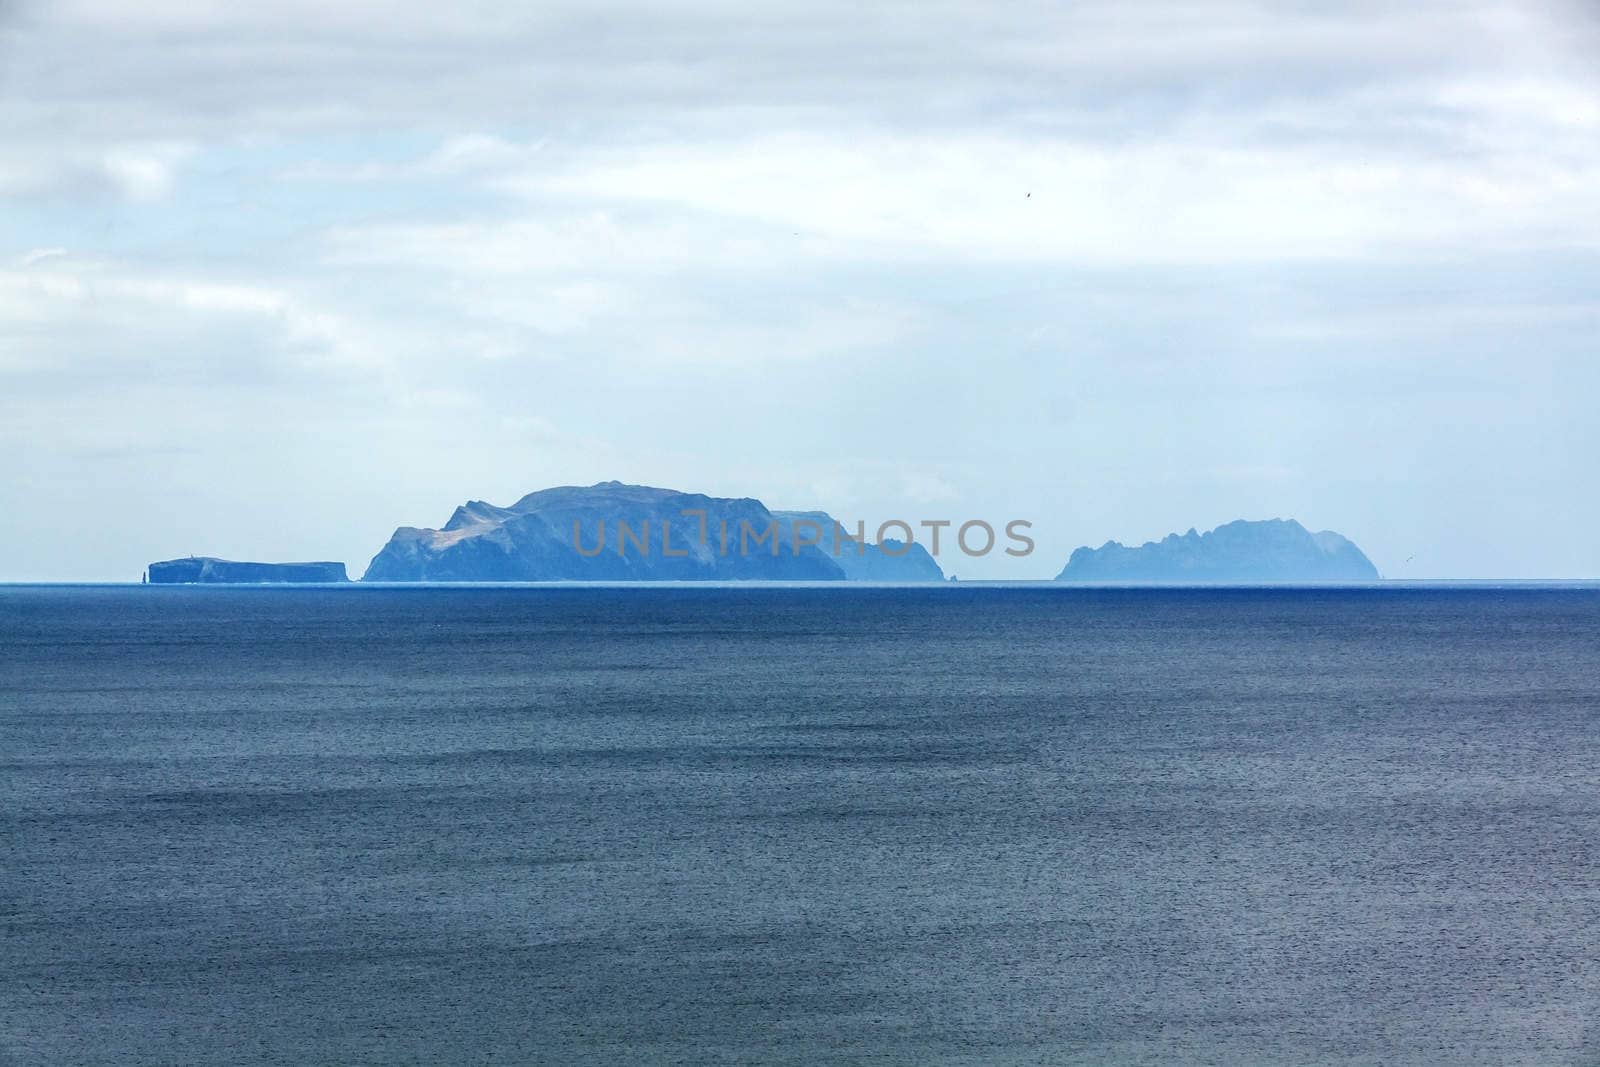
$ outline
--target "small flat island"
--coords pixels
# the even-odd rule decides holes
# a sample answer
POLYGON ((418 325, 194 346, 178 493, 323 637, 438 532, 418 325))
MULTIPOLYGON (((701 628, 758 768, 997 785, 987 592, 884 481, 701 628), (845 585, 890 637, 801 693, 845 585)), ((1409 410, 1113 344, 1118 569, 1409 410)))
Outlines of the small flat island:
POLYGON ((148 581, 153 584, 252 584, 275 583, 340 583, 348 581, 345 564, 341 562, 308 562, 274 563, 233 561, 207 557, 189 557, 152 563, 148 569, 148 581))

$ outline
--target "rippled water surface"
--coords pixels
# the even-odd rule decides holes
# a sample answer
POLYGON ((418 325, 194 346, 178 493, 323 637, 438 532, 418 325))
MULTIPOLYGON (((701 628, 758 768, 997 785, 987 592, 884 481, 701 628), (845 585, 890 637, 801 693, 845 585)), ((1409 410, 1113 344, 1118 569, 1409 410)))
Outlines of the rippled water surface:
POLYGON ((1600 1063, 1600 592, 1587 589, 1200 590, 688 588, 279 589, 0 588, 0 1063, 908 1063, 1600 1063))

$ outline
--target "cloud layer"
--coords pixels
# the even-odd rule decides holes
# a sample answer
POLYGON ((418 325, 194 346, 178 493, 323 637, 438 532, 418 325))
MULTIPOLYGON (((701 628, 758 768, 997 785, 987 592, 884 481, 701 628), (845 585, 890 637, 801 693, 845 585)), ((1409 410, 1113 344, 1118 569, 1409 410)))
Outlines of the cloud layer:
POLYGON ((396 523, 438 523, 464 497, 508 500, 541 485, 621 477, 874 517, 1033 519, 1040 558, 976 576, 1043 577, 1077 544, 1280 514, 1344 530, 1394 575, 1600 575, 1591 474, 1600 223, 1600 29, 1588 7, 1558 3, 1254 4, 822 5, 410 5, 21 3, 0 7, 0 213, 0 445, 18 460, 0 473, 0 547, 20 578, 127 577, 150 558, 181 553, 348 559, 358 569, 396 523))

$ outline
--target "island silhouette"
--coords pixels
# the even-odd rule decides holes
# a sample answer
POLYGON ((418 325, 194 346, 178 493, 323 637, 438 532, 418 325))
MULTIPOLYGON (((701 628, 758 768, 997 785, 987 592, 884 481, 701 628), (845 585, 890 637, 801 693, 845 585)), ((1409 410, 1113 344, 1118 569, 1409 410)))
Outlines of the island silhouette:
MULTIPOLYGON (((562 486, 532 492, 505 507, 468 500, 439 528, 400 526, 367 565, 362 582, 693 581, 707 580, 941 582, 947 579, 935 557, 914 535, 902 541, 873 533, 858 522, 853 529, 824 510, 774 510, 752 497, 730 498, 610 481, 588 486, 562 486)), ((1057 582, 1088 584, 1240 584, 1374 581, 1381 576, 1356 544, 1334 531, 1311 532, 1292 518, 1259 521, 1236 520, 1202 534, 1193 529, 1134 547, 1110 540, 1099 548, 1079 547, 1056 577, 1057 582)), ((155 584, 327 583, 347 581, 343 563, 261 563, 190 557, 151 564, 148 579, 155 584)))

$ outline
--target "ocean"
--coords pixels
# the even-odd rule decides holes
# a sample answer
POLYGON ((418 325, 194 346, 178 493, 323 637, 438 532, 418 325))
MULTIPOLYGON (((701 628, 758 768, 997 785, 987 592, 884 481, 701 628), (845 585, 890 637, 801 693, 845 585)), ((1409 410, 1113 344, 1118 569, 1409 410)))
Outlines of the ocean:
POLYGON ((932 588, 698 587, 289 588, 11 587, 0 589, 0 1062, 8 1064, 1600 1064, 1600 589, 1522 587, 1118 590, 958 585, 932 588))

